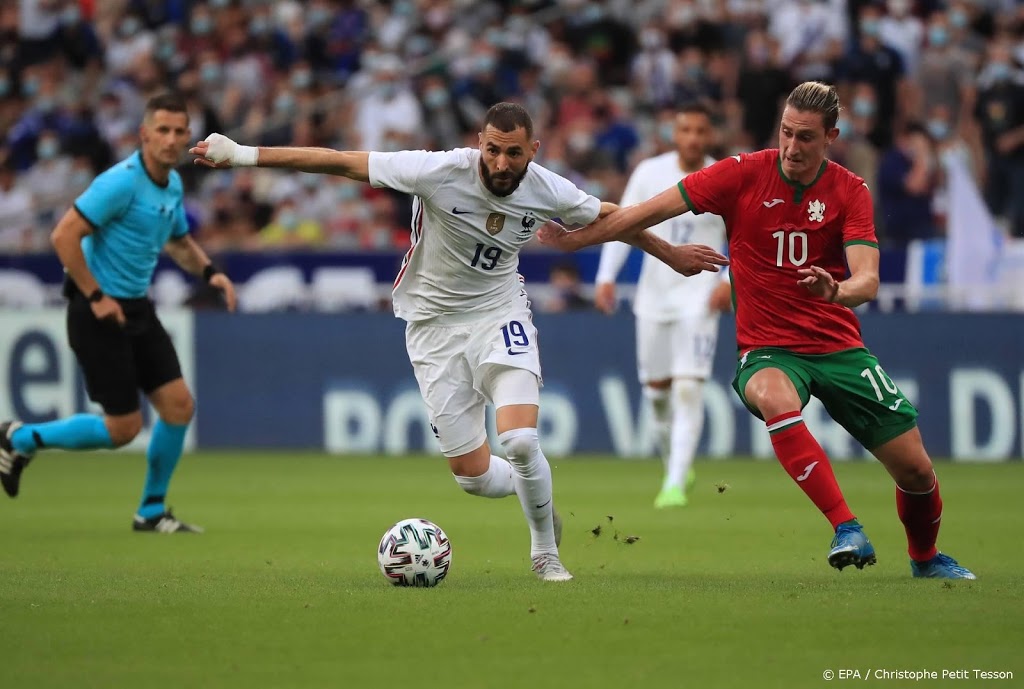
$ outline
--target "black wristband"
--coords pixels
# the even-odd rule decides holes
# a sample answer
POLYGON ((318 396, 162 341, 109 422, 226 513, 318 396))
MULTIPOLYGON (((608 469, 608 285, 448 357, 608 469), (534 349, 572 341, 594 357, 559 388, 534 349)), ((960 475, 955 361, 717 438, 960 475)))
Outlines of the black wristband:
POLYGON ((88 301, 92 303, 98 302, 105 296, 103 291, 99 288, 96 288, 88 297, 88 301))
POLYGON ((204 281, 208 283, 214 275, 222 273, 223 272, 211 263, 210 262, 203 270, 202 276, 204 281))

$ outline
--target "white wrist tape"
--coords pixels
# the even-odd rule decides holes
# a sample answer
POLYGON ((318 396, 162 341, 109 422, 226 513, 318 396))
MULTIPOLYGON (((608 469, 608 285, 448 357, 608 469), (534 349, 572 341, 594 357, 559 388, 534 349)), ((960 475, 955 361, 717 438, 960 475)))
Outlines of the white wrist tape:
POLYGON ((256 166, 258 162, 258 157, 259 151, 258 147, 241 145, 237 145, 231 157, 231 164, 235 167, 249 167, 256 166))

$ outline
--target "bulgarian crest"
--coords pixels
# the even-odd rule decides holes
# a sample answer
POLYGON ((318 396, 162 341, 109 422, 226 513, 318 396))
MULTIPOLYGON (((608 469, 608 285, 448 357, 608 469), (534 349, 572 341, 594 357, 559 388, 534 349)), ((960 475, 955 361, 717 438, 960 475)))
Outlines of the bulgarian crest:
POLYGON ((816 222, 823 222, 826 208, 824 203, 817 199, 814 199, 808 206, 809 220, 816 222))

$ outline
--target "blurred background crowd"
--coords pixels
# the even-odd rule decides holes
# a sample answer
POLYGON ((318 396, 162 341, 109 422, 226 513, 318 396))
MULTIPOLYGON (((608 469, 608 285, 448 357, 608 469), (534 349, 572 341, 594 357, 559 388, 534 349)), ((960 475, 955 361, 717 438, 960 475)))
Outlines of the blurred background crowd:
MULTIPOLYGON (((96 173, 133 152, 143 103, 152 94, 176 87, 188 100, 195 141, 216 130, 251 145, 298 145, 367 150, 475 146, 478 123, 488 106, 500 100, 520 100, 533 113, 541 146, 537 160, 605 200, 616 201, 635 162, 670 148, 672 108, 699 99, 715 113, 717 157, 774 145, 781 101, 796 82, 815 78, 839 84, 845 107, 832 157, 865 178, 875 195, 880 238, 889 246, 944 234, 946 222, 944 155, 964 160, 991 210, 1009 233, 1024 238, 1024 5, 1010 0, 373 0, 18 0, 0 4, 0 252, 46 251, 51 227, 96 173)), ((197 239, 211 251, 306 247, 352 250, 400 249, 408 243, 408 199, 346 180, 262 170, 209 174, 183 160, 189 214, 197 239)))

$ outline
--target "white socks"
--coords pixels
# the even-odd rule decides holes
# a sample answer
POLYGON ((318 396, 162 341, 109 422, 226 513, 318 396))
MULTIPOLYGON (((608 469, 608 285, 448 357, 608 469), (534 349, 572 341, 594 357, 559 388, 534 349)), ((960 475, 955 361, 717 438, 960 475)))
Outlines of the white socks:
POLYGON ((653 412, 654 424, 658 446, 658 451, 662 457, 663 463, 667 472, 671 443, 672 406, 670 397, 671 393, 670 389, 657 389, 645 384, 643 391, 645 398, 649 400, 653 412))
POLYGON ((465 492, 474 495, 491 498, 502 498, 515 493, 514 472, 512 466, 504 459, 491 454, 489 469, 481 475, 472 477, 453 475, 456 481, 465 492))
MULTIPOLYGON (((552 478, 550 466, 540 447, 537 428, 521 428, 508 431, 498 436, 514 472, 514 484, 531 531, 531 557, 543 554, 557 555, 553 528, 552 507, 552 478)), ((492 457, 492 471, 495 462, 492 457)))
POLYGON ((671 391, 672 397, 672 409, 671 440, 663 489, 674 487, 684 489, 684 481, 693 463, 696 448, 701 436, 704 421, 703 382, 692 378, 673 379, 671 391))

